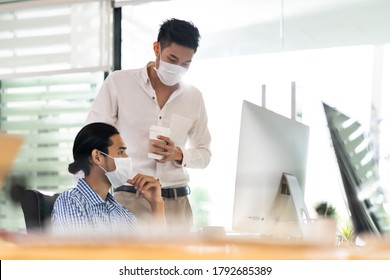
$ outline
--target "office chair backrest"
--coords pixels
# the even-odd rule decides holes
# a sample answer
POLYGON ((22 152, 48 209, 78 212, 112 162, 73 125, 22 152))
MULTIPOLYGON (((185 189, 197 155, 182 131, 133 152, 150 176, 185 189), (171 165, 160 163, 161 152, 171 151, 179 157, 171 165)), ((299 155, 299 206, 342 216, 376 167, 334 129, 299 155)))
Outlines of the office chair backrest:
POLYGON ((36 190, 29 189, 24 191, 24 193, 21 198, 21 205, 25 219, 26 229, 28 233, 35 232, 44 232, 47 224, 50 223, 51 214, 53 207, 55 201, 59 194, 57 193, 53 195, 46 195, 36 190))

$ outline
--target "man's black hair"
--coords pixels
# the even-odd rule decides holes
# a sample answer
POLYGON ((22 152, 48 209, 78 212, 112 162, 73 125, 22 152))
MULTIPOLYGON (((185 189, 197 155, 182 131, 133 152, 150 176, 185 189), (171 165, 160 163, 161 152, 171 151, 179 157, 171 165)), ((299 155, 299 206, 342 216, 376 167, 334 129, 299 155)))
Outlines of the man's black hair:
POLYGON ((73 174, 74 174, 81 170, 84 172, 85 176, 88 176, 90 172, 90 156, 92 151, 96 149, 107 154, 108 152, 108 147, 113 144, 109 137, 114 135, 119 134, 118 130, 113 126, 109 124, 100 122, 97 122, 88 124, 81 129, 77 135, 74 141, 73 150, 73 154, 74 162, 68 165, 68 171, 73 174))
POLYGON ((163 22, 160 27, 157 40, 161 45, 162 49, 168 46, 172 43, 176 43, 176 44, 191 48, 196 52, 199 45, 200 34, 198 29, 192 22, 181 20, 173 18, 163 22))

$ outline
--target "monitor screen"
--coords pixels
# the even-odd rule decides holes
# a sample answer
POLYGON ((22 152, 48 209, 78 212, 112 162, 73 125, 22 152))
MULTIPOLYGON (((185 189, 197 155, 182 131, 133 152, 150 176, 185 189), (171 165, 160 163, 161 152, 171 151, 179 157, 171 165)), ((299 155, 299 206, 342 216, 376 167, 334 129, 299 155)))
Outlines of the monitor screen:
POLYGON ((374 153, 373 145, 360 123, 325 103, 323 104, 333 145, 339 168, 352 221, 356 235, 368 233, 381 236, 390 234, 390 217, 385 206, 386 201, 379 174, 379 165, 374 153))
MULTIPOLYGON (((301 123, 249 102, 243 100, 242 110, 236 176, 232 229, 236 231, 261 234, 274 234, 279 227, 287 228, 291 225, 296 225, 297 219, 294 202, 289 192, 285 190, 281 180, 284 173, 292 175, 297 179, 299 185, 298 189, 299 203, 304 204, 303 197, 305 186, 306 169, 309 140, 309 127, 301 123)), ((307 208, 303 204, 301 208, 307 208)))

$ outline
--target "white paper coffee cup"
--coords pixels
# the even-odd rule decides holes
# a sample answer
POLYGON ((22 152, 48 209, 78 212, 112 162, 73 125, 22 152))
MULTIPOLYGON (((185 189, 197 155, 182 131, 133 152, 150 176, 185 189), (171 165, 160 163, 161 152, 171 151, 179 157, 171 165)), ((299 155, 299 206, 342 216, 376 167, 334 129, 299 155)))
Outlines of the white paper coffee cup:
POLYGON ((159 160, 163 158, 161 155, 159 155, 152 153, 153 147, 151 139, 152 140, 160 140, 156 138, 159 135, 170 137, 170 129, 166 127, 156 126, 151 126, 150 129, 149 137, 148 154, 148 158, 156 159, 159 160))

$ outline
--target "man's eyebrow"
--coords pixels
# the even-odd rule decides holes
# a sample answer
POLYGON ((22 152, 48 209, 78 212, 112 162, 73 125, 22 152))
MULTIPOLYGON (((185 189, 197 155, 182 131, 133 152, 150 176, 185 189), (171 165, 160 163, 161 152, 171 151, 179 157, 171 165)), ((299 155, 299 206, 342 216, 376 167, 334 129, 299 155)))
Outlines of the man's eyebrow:
MULTIPOLYGON (((177 60, 175 61, 179 60, 179 58, 173 54, 168 54, 168 57, 173 60, 177 60)), ((192 61, 192 59, 188 59, 190 60, 185 61, 185 63, 191 63, 192 61)))
POLYGON ((124 146, 122 146, 117 149, 119 150, 126 150, 128 148, 124 146))
POLYGON ((168 55, 170 59, 174 59, 177 60, 179 59, 176 55, 169 53, 168 55))

